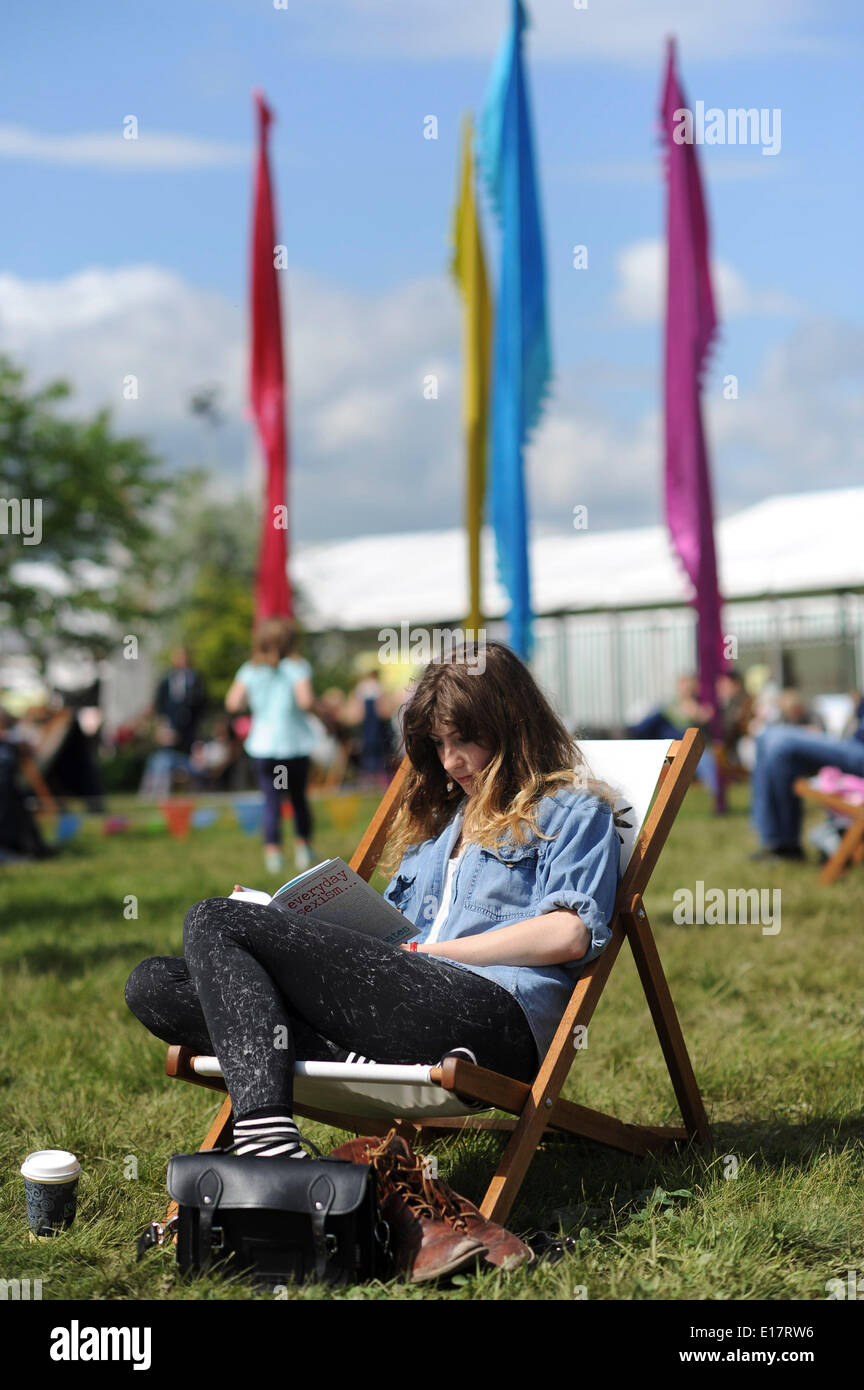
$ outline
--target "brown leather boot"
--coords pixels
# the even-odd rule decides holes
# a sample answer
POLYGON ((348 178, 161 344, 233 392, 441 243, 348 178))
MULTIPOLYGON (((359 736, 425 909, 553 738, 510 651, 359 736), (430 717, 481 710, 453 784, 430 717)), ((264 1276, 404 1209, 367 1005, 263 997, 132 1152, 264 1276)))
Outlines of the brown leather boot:
POLYGON ((366 1162, 371 1148, 382 1143, 404 1174, 413 1174, 414 1187, 420 1187, 426 1200, 452 1229, 473 1238, 486 1247, 485 1262, 509 1271, 534 1260, 535 1256, 529 1247, 501 1225, 487 1220, 469 1200, 457 1193, 441 1179, 430 1179, 424 1174, 422 1161, 404 1140, 391 1131, 384 1141, 363 1137, 343 1145, 330 1156, 348 1158, 356 1162, 366 1162))
POLYGON ((479 1210, 466 1198, 457 1193, 442 1180, 435 1180, 435 1185, 440 1189, 442 1200, 442 1215, 454 1228, 472 1236, 487 1246, 486 1262, 509 1272, 523 1264, 533 1262, 535 1258, 533 1250, 502 1226, 484 1218, 479 1210))
POLYGON ((369 1164, 375 1168, 382 1217, 390 1227, 397 1270, 413 1282, 421 1282, 456 1273, 486 1256, 486 1246, 477 1238, 445 1221, 436 1209, 436 1204, 424 1187, 422 1165, 404 1141, 392 1131, 384 1141, 374 1137, 361 1137, 333 1149, 330 1157, 369 1164))

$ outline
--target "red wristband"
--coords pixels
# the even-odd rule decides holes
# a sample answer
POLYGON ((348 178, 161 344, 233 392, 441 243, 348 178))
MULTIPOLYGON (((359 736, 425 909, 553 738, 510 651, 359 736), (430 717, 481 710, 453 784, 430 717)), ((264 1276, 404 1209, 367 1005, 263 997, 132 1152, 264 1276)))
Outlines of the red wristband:
POLYGON ((415 940, 409 943, 409 951, 416 952, 418 948, 418 944, 415 940))

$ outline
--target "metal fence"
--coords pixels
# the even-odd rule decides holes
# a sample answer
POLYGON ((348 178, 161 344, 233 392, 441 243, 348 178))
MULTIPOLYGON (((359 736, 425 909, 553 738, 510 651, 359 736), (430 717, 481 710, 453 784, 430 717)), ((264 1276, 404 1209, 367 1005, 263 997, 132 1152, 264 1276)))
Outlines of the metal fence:
MULTIPOLYGON (((676 677, 696 668, 695 614, 690 609, 672 608, 560 616, 536 620, 532 670, 569 726, 582 732, 620 730, 652 709, 668 703, 675 690, 676 677)), ((863 688, 864 684, 864 594, 840 594, 726 604, 724 611, 724 634, 729 640, 731 662, 744 673, 754 665, 766 666, 779 686, 798 688, 805 696, 863 688)))

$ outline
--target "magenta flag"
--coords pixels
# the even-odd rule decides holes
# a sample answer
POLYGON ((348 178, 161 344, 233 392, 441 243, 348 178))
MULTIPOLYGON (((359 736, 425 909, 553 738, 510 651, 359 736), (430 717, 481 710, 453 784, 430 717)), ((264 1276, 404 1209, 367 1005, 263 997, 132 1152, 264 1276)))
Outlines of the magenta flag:
MULTIPOLYGON (((668 265, 665 352, 665 497, 667 522, 672 543, 693 586, 698 628, 698 664, 701 702, 716 707, 716 677, 726 669, 714 540, 712 494, 700 403, 701 379, 717 324, 709 268, 709 233, 695 146, 692 142, 693 122, 685 120, 686 102, 675 71, 675 40, 670 38, 661 113, 668 196, 667 211, 668 265)), ((718 786, 718 809, 722 809, 722 786, 718 786)))
POLYGON ((256 620, 276 616, 293 616, 293 601, 287 574, 288 549, 286 388, 278 275, 275 265, 276 234, 267 145, 272 115, 261 92, 253 92, 258 118, 258 154, 255 189, 251 254, 251 324, 250 407, 256 421, 265 465, 265 486, 256 585, 256 620))

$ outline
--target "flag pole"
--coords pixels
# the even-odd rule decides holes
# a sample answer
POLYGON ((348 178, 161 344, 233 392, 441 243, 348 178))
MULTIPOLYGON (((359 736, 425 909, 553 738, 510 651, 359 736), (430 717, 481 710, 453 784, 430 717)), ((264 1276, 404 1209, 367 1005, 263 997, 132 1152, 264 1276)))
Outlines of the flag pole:
POLYGON ((275 616, 293 616, 293 599, 288 577, 288 521, 287 488, 288 448, 286 421, 286 389, 279 285, 276 264, 276 240, 274 203, 268 157, 268 135, 273 116, 260 90, 253 92, 258 124, 258 145, 251 246, 250 303, 250 409, 256 423, 265 466, 264 504, 262 513, 256 586, 256 621, 275 616))
MULTIPOLYGON (((712 729, 715 740, 719 737, 720 721, 717 705, 717 678, 727 667, 722 631, 722 605, 716 565, 711 478, 701 410, 701 384, 717 325, 710 271, 709 230, 697 155, 685 114, 689 111, 676 71, 675 40, 669 38, 661 113, 667 188, 667 277, 665 337, 665 495, 666 517, 672 545, 692 585, 696 612, 700 702, 713 710, 712 729)), ((716 809, 720 813, 726 809, 724 781, 718 765, 715 786, 716 809)))
POLYGON ((499 285, 496 297, 491 422, 491 506, 499 578, 509 597, 509 643, 524 660, 530 658, 533 642, 528 523, 523 451, 541 415, 551 376, 540 205, 535 170, 527 79, 522 54, 522 36, 529 23, 523 0, 512 0, 512 24, 499 52, 489 84, 479 124, 478 158, 501 229, 499 285))
POLYGON ((475 196, 473 157, 473 129, 470 114, 463 118, 462 151, 459 190, 453 221, 453 249, 450 269, 463 298, 463 407, 465 442, 465 513, 468 557, 469 605, 466 626, 473 631, 476 641, 483 622, 481 591, 481 537, 486 483, 492 314, 484 252, 475 196))

